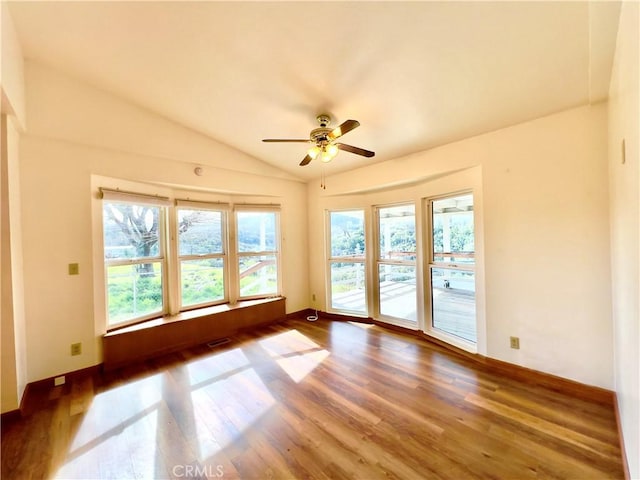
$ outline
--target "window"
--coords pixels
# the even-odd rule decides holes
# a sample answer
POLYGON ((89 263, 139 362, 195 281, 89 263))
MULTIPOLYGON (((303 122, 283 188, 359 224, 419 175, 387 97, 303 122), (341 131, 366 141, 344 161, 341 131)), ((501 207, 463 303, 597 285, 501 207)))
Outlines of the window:
POLYGON ((117 201, 104 201, 103 206, 104 255, 107 290, 108 325, 112 325, 162 314, 166 309, 164 298, 166 263, 164 243, 165 208, 158 205, 150 205, 142 202, 128 203, 117 201))
POLYGON ((475 282, 475 260, 473 194, 460 195, 430 200, 432 247, 430 257, 429 271, 431 291, 431 324, 432 328, 475 344, 477 340, 476 325, 475 282))
POLYGON ((278 266, 279 262, 279 244, 278 240, 279 222, 279 213, 275 211, 246 209, 243 207, 236 212, 236 227, 239 291, 239 298, 248 298, 275 295, 279 292, 278 266))
POLYGON ((377 277, 378 309, 381 316, 403 320, 417 326, 416 263, 415 206, 411 204, 376 208, 378 245, 377 260, 377 277))
POLYGON ((330 305, 333 310, 367 315, 365 259, 365 237, 364 210, 350 210, 348 211, 332 211, 328 212, 329 236, 329 250, 330 254, 329 263, 330 300, 330 305))
POLYGON ((274 296, 281 294, 279 272, 280 250, 279 206, 236 206, 234 215, 229 215, 230 205, 175 199, 175 205, 167 198, 118 191, 101 188, 107 315, 107 328, 119 327, 139 321, 185 310, 244 299, 274 296), (231 243, 227 239, 231 237, 238 241, 231 243))
POLYGON ((199 306, 227 301, 226 276, 227 259, 226 250, 226 211, 201 208, 177 208, 178 250, 180 278, 181 305, 183 308, 199 306))

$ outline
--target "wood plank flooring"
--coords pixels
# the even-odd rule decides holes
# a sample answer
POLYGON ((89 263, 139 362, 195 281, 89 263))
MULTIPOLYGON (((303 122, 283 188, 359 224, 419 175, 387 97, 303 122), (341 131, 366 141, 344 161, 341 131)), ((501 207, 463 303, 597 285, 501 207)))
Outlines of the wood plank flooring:
POLYGON ((104 374, 97 374, 28 396, 25 419, 2 425, 2 479, 127 479, 131 478, 316 479, 591 479, 624 478, 613 407, 504 377, 483 366, 416 337, 370 325, 324 320, 313 322, 295 319, 230 338, 231 342, 212 348, 201 346, 104 374))

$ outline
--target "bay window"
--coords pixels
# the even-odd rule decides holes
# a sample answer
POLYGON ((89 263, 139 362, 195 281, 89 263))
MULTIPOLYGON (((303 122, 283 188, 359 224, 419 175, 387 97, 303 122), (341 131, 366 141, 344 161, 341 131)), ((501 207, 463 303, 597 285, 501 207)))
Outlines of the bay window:
POLYGON ((231 205, 187 200, 171 200, 166 197, 139 194, 101 188, 106 310, 107 329, 119 327, 144 320, 191 309, 246 299, 255 299, 280 295, 280 231, 278 206, 235 206, 230 217, 231 205), (235 238, 236 242, 230 243, 228 238, 235 238))

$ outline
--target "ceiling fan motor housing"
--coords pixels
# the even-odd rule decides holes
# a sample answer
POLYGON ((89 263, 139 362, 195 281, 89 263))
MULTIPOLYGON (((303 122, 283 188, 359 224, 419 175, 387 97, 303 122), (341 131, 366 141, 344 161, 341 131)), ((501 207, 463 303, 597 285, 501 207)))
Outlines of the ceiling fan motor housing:
POLYGON ((333 130, 326 127, 320 127, 311 131, 310 136, 311 141, 317 144, 324 143, 328 143, 328 134, 333 130))
POLYGON ((325 114, 319 114, 316 118, 320 125, 320 127, 312 130, 310 133, 310 140, 315 143, 319 146, 325 145, 329 142, 328 138, 328 134, 333 130, 327 126, 332 122, 330 116, 325 114))
POLYGON ((331 119, 329 115, 325 114, 321 114, 316 117, 316 118, 319 123, 321 127, 326 127, 331 123, 331 119))

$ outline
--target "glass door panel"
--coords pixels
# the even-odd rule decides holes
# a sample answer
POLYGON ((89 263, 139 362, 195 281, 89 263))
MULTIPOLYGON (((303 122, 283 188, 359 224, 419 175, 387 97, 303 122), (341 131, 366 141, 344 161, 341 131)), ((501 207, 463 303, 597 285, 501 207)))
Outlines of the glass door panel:
POLYGON ((431 268, 432 326, 437 329, 475 343, 476 339, 475 286, 475 273, 471 271, 439 268, 431 268))
POLYGON ((377 207, 377 237, 378 241, 377 262, 377 287, 378 311, 383 320, 408 326, 417 325, 416 257, 415 212, 415 204, 400 205, 377 207), (392 317, 387 320, 383 317, 392 317))
POLYGON ((477 340, 475 287, 475 256, 473 194, 469 193, 430 200, 431 223, 430 228, 431 246, 429 272, 431 316, 431 329, 450 335, 474 344, 477 340))
POLYGON ((366 303, 365 274, 364 263, 344 262, 332 262, 330 270, 331 284, 331 308, 337 310, 366 314, 366 303))
POLYGON ((365 256, 365 233, 364 210, 349 210, 347 211, 332 211, 328 213, 329 233, 329 288, 330 296, 329 300, 331 309, 335 311, 367 315, 365 256))
POLYGON ((392 265, 379 265, 378 279, 379 278, 379 302, 380 313, 385 316, 394 317, 417 322, 416 305, 416 266, 392 265))

